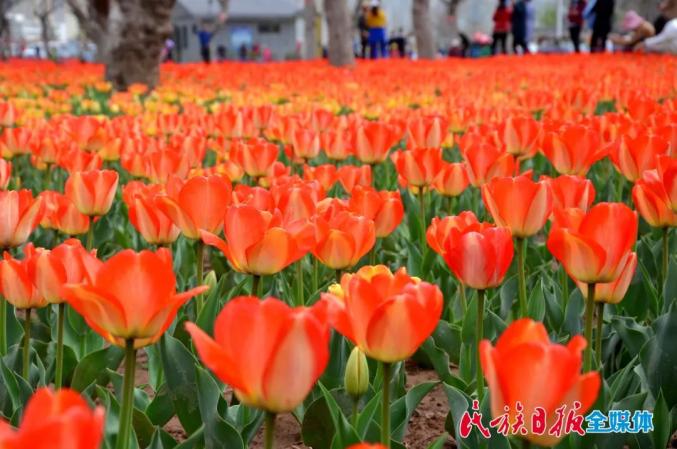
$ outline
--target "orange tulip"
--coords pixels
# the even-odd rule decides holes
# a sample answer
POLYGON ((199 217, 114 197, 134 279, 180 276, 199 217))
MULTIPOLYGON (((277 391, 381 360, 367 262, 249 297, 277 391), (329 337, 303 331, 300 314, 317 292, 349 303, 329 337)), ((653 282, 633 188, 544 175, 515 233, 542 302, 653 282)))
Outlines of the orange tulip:
POLYGON ((273 207, 273 198, 269 190, 257 186, 253 187, 247 185, 239 184, 234 187, 232 197, 234 205, 249 205, 255 207, 256 209, 270 211, 273 207))
POLYGON ((64 302, 60 295, 62 286, 67 283, 91 283, 103 263, 96 256, 95 251, 89 253, 77 239, 69 239, 51 250, 40 248, 35 249, 29 260, 29 274, 40 295, 49 303, 55 304, 64 302))
POLYGON ((354 150, 353 136, 348 131, 342 130, 330 130, 320 135, 321 146, 324 152, 329 159, 337 161, 341 161, 346 159, 353 154, 354 150))
POLYGON ((423 188, 430 186, 440 171, 443 165, 442 152, 441 148, 421 148, 419 149, 394 152, 391 156, 393 162, 398 173, 399 184, 405 187, 409 186, 423 188))
POLYGON ((227 302, 214 323, 214 339, 210 337, 193 323, 187 323, 186 328, 191 336, 201 360, 221 380, 232 387, 236 396, 243 404, 276 413, 291 411, 303 401, 325 369, 329 356, 329 330, 326 324, 326 309, 321 303, 309 308, 303 307, 292 308, 276 298, 268 298, 262 301, 255 297, 239 297, 227 302))
POLYGON ((206 231, 212 233, 219 233, 223 225, 223 217, 230 203, 232 189, 230 183, 220 175, 212 175, 207 177, 200 176, 188 179, 185 183, 179 180, 172 179, 167 187, 167 194, 158 196, 155 201, 160 210, 168 216, 187 238, 194 239, 200 238, 200 231, 206 231))
POLYGON ((466 163, 467 172, 470 183, 475 187, 479 187, 495 177, 512 176, 516 170, 516 163, 514 158, 511 154, 504 152, 492 145, 482 142, 478 142, 468 146, 463 151, 463 156, 466 163))
POLYGON ((648 130, 643 130, 635 137, 628 135, 622 135, 614 146, 610 154, 612 162, 618 171, 630 181, 634 182, 641 178, 642 174, 645 170, 655 169, 658 156, 667 154, 669 147, 668 141, 659 136, 650 134, 648 130))
POLYGON ((306 161, 315 158, 320 153, 320 142, 318 134, 316 132, 306 129, 296 129, 291 136, 291 148, 295 160, 306 161))
POLYGON ((666 156, 658 157, 657 166, 658 172, 669 199, 671 208, 673 212, 677 213, 677 159, 666 156))
POLYGON ((401 136, 394 127, 388 124, 380 122, 367 122, 359 127, 356 132, 355 155, 362 163, 369 164, 379 163, 385 161, 391 148, 397 144, 401 136))
POLYGON ((654 169, 644 171, 640 179, 637 180, 632 190, 633 201, 638 211, 642 217, 650 226, 663 228, 677 226, 677 213, 672 210, 671 200, 660 177, 658 170, 654 169))
POLYGON ((119 177, 117 172, 110 170, 94 170, 83 172, 75 172, 70 175, 65 184, 65 194, 82 214, 90 216, 101 216, 106 214, 111 208, 116 192, 119 177))
POLYGON ((222 251, 235 271, 257 275, 269 275, 277 273, 302 257, 305 253, 297 235, 283 226, 282 217, 279 211, 271 212, 259 210, 252 206, 246 205, 230 206, 225 214, 224 225, 225 241, 213 234, 205 231, 201 231, 201 239, 208 245, 216 247, 222 251))
POLYGON ((533 157, 537 152, 539 148, 541 129, 540 123, 530 116, 511 116, 499 126, 499 134, 506 148, 506 151, 521 160, 533 157))
POLYGON ((104 433, 104 407, 96 407, 93 411, 85 400, 74 391, 66 389, 61 389, 55 392, 48 388, 41 388, 30 398, 25 408, 21 424, 19 428, 15 430, 11 428, 5 422, 0 420, 0 448, 8 449, 99 449, 103 441, 104 433))
POLYGON ((408 120, 406 127, 406 144, 409 149, 428 147, 441 147, 445 142, 448 132, 448 123, 446 119, 441 116, 434 115, 432 116, 415 117, 408 120))
POLYGON ((324 217, 317 217, 315 221, 316 227, 316 244, 312 251, 313 255, 328 267, 337 270, 346 269, 356 264, 375 245, 375 226, 373 220, 344 211, 333 216, 328 219, 324 217))
POLYGON ((372 182, 372 171, 370 165, 365 165, 358 167, 350 165, 346 165, 339 168, 337 171, 338 180, 345 191, 350 194, 355 186, 359 185, 364 186, 370 186, 372 182))
POLYGON ((188 176, 190 168, 188 162, 183 154, 175 150, 167 149, 153 152, 144 156, 144 177, 155 183, 166 183, 170 176, 176 176, 183 179, 188 176))
POLYGON ((247 175, 255 179, 265 176, 272 165, 278 158, 279 151, 278 146, 263 139, 253 139, 247 142, 234 142, 230 154, 230 159, 242 167, 247 175))
POLYGON ((469 180, 465 163, 451 163, 443 162, 437 174, 433 180, 432 186, 436 191, 442 195, 451 197, 458 196, 469 186, 469 180))
POLYGON ((445 243, 447 238, 453 229, 457 229, 461 232, 472 226, 481 227, 491 226, 487 223, 481 224, 475 215, 472 211, 462 211, 459 215, 453 216, 447 216, 443 218, 434 217, 426 232, 426 240, 429 246, 438 254, 443 255, 445 252, 445 243))
POLYGON ((34 283, 31 273, 32 258, 36 255, 32 244, 27 244, 24 250, 24 258, 21 260, 14 259, 8 252, 4 252, 3 256, 3 260, 0 260, 0 294, 8 302, 18 309, 26 309, 43 307, 47 305, 46 299, 42 295, 34 283))
POLYGON ((0 190, 6 190, 8 186, 11 179, 12 164, 4 159, 0 159, 0 190))
POLYGON ((161 185, 146 185, 136 181, 132 181, 124 186, 122 195, 123 199, 128 208, 129 220, 134 227, 149 244, 163 245, 170 244, 176 240, 181 230, 173 224, 175 223, 157 207, 155 201, 156 196, 165 192, 161 185))
POLYGON ((303 176, 305 180, 312 181, 318 181, 325 191, 330 191, 338 179, 336 166, 332 164, 324 164, 317 166, 312 166, 304 165, 303 170, 303 176))
POLYGON ((558 173, 572 175, 585 176, 592 165, 605 156, 607 152, 602 145, 599 133, 593 129, 582 125, 569 125, 556 132, 551 132, 546 135, 542 151, 558 173))
POLYGON ((552 209, 552 194, 549 185, 546 181, 535 182, 525 175, 512 178, 496 178, 482 186, 482 194, 485 205, 498 226, 510 229, 513 236, 521 239, 535 234, 542 229, 551 213, 552 209))
POLYGON ((290 223, 300 220, 306 220, 312 217, 315 213, 317 203, 324 198, 325 193, 319 182, 315 181, 305 182, 298 180, 298 178, 291 178, 284 182, 278 177, 278 181, 271 187, 270 191, 275 207, 281 211, 284 223, 290 223))
POLYGON ((322 294, 322 301, 329 303, 330 319, 336 330, 350 340, 372 359, 387 363, 401 361, 410 357, 434 330, 440 318, 443 305, 442 293, 437 286, 409 276, 403 267, 393 274, 385 265, 363 267, 354 274, 344 274, 339 285, 330 286, 330 292, 322 294))
POLYGON ((118 346, 125 347, 127 340, 132 340, 136 349, 156 342, 170 325, 180 307, 190 298, 207 290, 208 286, 200 286, 179 294, 175 289, 176 280, 173 272, 171 253, 162 247, 157 252, 124 250, 116 254, 102 264, 91 282, 64 285, 60 294, 78 313, 82 315, 89 326, 109 342, 118 346))
POLYGON ((400 194, 398 191, 377 191, 370 187, 357 186, 353 189, 349 202, 349 209, 354 213, 365 217, 374 221, 375 227, 375 234, 377 238, 381 238, 385 237, 394 231, 399 225, 403 218, 404 210, 400 194))
POLYGON ((15 156, 21 154, 30 154, 30 143, 33 135, 29 127, 17 127, 15 128, 5 128, 0 135, 0 158, 11 159, 15 156))
POLYGON ((567 175, 562 175, 555 178, 542 177, 541 180, 548 183, 552 192, 553 202, 553 210, 573 208, 578 208, 587 211, 593 203, 595 195, 595 191, 593 183, 588 179, 579 176, 567 175))
POLYGON ((499 286, 502 282, 511 263, 514 252, 512 238, 509 229, 475 225, 471 225, 465 228, 452 228, 444 244, 443 256, 447 264, 458 280, 469 287, 482 290, 499 286))
POLYGON ((42 199, 45 208, 43 217, 40 223, 42 227, 55 229, 64 234, 72 236, 77 235, 84 234, 89 230, 90 224, 90 217, 81 213, 76 207, 74 203, 66 196, 54 191, 42 191, 38 197, 42 199))
POLYGON ((619 277, 625 261, 629 255, 637 237, 638 221, 636 213, 622 203, 599 203, 591 208, 588 212, 579 219, 569 223, 570 227, 563 225, 554 225, 547 240, 547 247, 552 254, 564 267, 567 272, 572 278, 582 282, 591 283, 610 283, 619 277))
POLYGON ((58 156, 57 165, 64 169, 70 174, 83 171, 96 171, 102 169, 103 161, 97 153, 92 153, 83 151, 71 144, 70 146, 60 151, 58 156))
POLYGON ((515 422, 517 412, 517 403, 521 402, 523 416, 529 417, 536 413, 539 406, 545 413, 545 432, 535 433, 531 426, 531 421, 527 419, 525 425, 528 434, 522 436, 535 444, 548 447, 554 446, 561 438, 547 432, 557 420, 556 409, 565 405, 567 411, 571 410, 577 401, 580 405, 579 414, 584 414, 596 400, 601 384, 600 374, 595 371, 580 375, 582 360, 581 353, 587 344, 586 340, 580 335, 574 336, 566 346, 551 342, 544 324, 528 319, 521 319, 512 323, 498 339, 495 348, 488 339, 481 342, 479 348, 481 365, 489 387, 491 402, 491 413, 494 418, 503 415, 507 410, 510 422, 515 422))
POLYGON ((0 190, 0 208, 3 218, 0 222, 0 249, 5 249, 15 247, 24 243, 41 220, 44 208, 41 198, 34 199, 30 190, 23 189, 18 191, 8 191, 0 190))
MULTIPOLYGON (((602 302, 610 304, 619 304, 624 297, 632 281, 637 265, 637 253, 631 252, 627 258, 625 258, 619 277, 616 280, 609 283, 602 283, 596 284, 595 289, 594 302, 602 302)), ((587 299, 588 293, 588 284, 576 280, 576 283, 581 292, 583 297, 587 299)))

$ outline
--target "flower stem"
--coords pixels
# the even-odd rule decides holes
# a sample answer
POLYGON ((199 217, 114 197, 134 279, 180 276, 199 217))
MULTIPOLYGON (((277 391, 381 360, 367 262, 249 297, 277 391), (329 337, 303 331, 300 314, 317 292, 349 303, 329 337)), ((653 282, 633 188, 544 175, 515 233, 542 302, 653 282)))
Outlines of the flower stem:
POLYGON ((359 416, 359 399, 354 399, 353 402, 352 406, 351 423, 352 427, 356 429, 357 427, 358 420, 359 416))
POLYGON ((421 229, 420 247, 421 257, 423 258, 426 247, 426 240, 425 235, 426 227, 425 204, 425 193, 422 186, 420 187, 418 192, 419 208, 420 219, 422 228, 421 229))
POLYGON ((460 297, 461 302, 462 314, 465 315, 467 311, 467 304, 466 291, 465 286, 463 282, 459 281, 460 297))
POLYGON ((296 273, 297 295, 297 306, 302 306, 305 304, 304 295, 304 278, 303 267, 302 263, 303 259, 300 259, 296 265, 296 273))
POLYGON ((390 385, 392 365, 390 363, 382 362, 383 382, 381 420, 381 444, 390 449, 390 434, 391 430, 390 425, 390 385))
MULTIPOLYGON (((198 286, 202 284, 203 280, 204 250, 205 246, 202 240, 198 240, 196 250, 196 285, 198 286)), ((200 313, 202 309, 203 305, 203 295, 201 292, 196 299, 196 305, 197 309, 196 318, 200 313)))
POLYGON ((584 353, 584 358, 583 373, 590 371, 592 363, 592 352, 593 342, 592 337, 594 304, 595 288, 595 283, 590 283, 588 286, 588 292, 585 313, 585 336, 587 344, 584 353))
POLYGON ((596 346, 595 350, 596 354, 597 366, 600 367, 602 366, 602 342, 603 320, 605 302, 599 302, 596 304, 597 308, 597 318, 596 341, 596 346))
POLYGON ((340 284, 341 283, 342 271, 341 269, 336 269, 335 275, 335 279, 336 283, 340 284))
POLYGON ((485 291, 481 289, 477 291, 478 298, 477 305, 476 336, 476 344, 475 348, 476 358, 476 379, 478 398, 481 404, 484 394, 484 383, 483 374, 480 363, 479 346, 480 343, 483 338, 484 305, 485 291))
POLYGON ((661 277, 661 282, 662 284, 660 289, 664 294, 665 283, 667 279, 668 274, 669 260, 669 235, 670 227, 665 226, 662 230, 662 254, 661 277))
POLYGON ((95 221, 90 216, 90 220, 89 227, 87 233, 86 243, 86 247, 88 251, 91 251, 93 247, 94 233, 94 229, 95 221))
POLYGON ((55 380, 55 388, 59 390, 62 386, 63 380, 63 345, 64 329, 65 307, 66 303, 58 303, 57 322, 57 336, 56 357, 55 380))
POLYGON ((261 277, 262 276, 258 275, 254 274, 253 276, 252 274, 252 280, 251 295, 254 296, 259 296, 259 288, 261 277))
POLYGON ((524 238, 516 238, 516 245, 518 260, 518 279, 519 301, 519 305, 520 317, 523 318, 527 317, 527 291, 526 286, 525 263, 525 253, 526 247, 524 238))
POLYGON ((568 276, 563 266, 560 265, 559 273, 562 296, 563 310, 566 312, 569 296, 568 280, 568 276))
POLYGON ((8 304, 0 294, 0 356, 4 356, 7 352, 7 333, 6 331, 7 313, 8 304))
POLYGON ((127 339, 125 349, 125 368, 123 384, 119 430, 116 445, 116 449, 128 449, 132 422, 135 378, 136 352, 133 339, 127 339))
POLYGON ((23 352, 23 356, 22 360, 23 364, 22 369, 22 377, 27 380, 29 376, 30 372, 30 349, 31 327, 31 315, 32 309, 30 308, 25 309, 24 329, 23 352))
POLYGON ((274 445, 274 433, 275 421, 276 417, 275 413, 270 412, 266 412, 265 417, 264 442, 264 449, 272 449, 274 445))
POLYGON ((319 288, 319 262, 317 258, 316 257, 312 257, 313 263, 312 284, 312 291, 314 295, 318 290, 319 288))

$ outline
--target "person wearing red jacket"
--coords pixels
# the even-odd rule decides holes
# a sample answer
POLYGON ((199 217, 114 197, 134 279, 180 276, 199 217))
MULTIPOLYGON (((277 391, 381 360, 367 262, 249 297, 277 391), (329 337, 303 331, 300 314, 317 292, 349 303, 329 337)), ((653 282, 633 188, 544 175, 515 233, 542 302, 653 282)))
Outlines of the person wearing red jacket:
POLYGON ((571 39, 576 53, 580 53, 580 36, 584 21, 584 12, 586 5, 586 0, 571 0, 568 13, 569 30, 571 39))
POLYGON ((502 54, 507 54, 507 36, 511 28, 512 9, 506 0, 500 0, 493 17, 494 25, 494 29, 491 49, 493 54, 496 54, 497 47, 500 42, 502 54))

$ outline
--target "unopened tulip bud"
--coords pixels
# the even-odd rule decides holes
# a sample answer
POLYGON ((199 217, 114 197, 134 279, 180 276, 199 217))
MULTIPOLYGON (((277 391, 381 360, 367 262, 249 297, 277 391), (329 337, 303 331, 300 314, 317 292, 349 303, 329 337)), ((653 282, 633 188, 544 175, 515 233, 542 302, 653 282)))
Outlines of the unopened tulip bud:
POLYGON ((204 280, 203 284, 209 287, 207 291, 210 292, 217 286, 217 279, 216 274, 214 270, 210 270, 207 274, 204 279, 204 280))
POLYGON ((369 368, 365 354, 356 346, 352 351, 347 362, 345 373, 344 383, 346 392, 355 399, 358 399, 367 392, 369 385, 369 368))

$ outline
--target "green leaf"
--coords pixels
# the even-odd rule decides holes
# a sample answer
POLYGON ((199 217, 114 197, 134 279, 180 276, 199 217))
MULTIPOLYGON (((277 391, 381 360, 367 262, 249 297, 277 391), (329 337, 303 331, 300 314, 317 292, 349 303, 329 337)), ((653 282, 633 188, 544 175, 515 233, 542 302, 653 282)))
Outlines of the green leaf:
POLYGON ((160 426, 164 426, 175 414, 172 398, 169 393, 169 389, 166 384, 163 384, 158 391, 146 409, 146 413, 151 422, 155 425, 160 426))
POLYGON ((198 393, 196 384, 195 367, 197 363, 196 359, 180 341, 166 334, 161 339, 159 344, 162 362, 170 397, 180 422, 188 434, 196 432, 202 425, 197 397, 198 393))
POLYGON ((177 444, 175 440, 166 432, 162 429, 158 427, 153 434, 151 441, 147 449, 170 449, 174 448, 177 444))
POLYGON ((625 317, 616 315, 612 317, 611 324, 614 329, 622 340, 625 348, 632 357, 637 356, 642 348, 646 343, 653 336, 650 328, 639 325, 633 318, 625 317))
POLYGON ((668 442, 671 435, 670 419, 670 415, 668 407, 662 392, 659 395, 654 408, 654 430, 651 436, 654 444, 653 445, 654 448, 665 448, 668 446, 668 442))
POLYGON ((462 448, 478 449, 479 445, 478 432, 474 429, 466 439, 461 439, 458 434, 458 426, 464 413, 471 410, 472 399, 460 390, 450 385, 444 384, 443 385, 449 403, 451 419, 450 425, 447 429, 455 440, 460 444, 462 448))
POLYGON ((359 442, 360 440, 354 428, 349 423, 335 399, 329 390, 320 382, 317 383, 320 388, 326 401, 332 421, 336 430, 336 437, 332 446, 335 444, 342 448, 359 442))
POLYGON ((428 382, 417 385, 409 390, 405 395, 391 404, 390 415, 391 413, 392 438, 398 441, 402 441, 412 414, 421 401, 438 383, 436 382, 428 382))
POLYGON ((198 390, 198 400, 200 412, 204 426, 204 431, 205 449, 219 449, 223 447, 235 449, 244 449, 244 443, 240 435, 235 428, 223 419, 219 413, 218 406, 219 400, 222 399, 222 392, 216 382, 206 370, 198 366, 195 366, 198 390))
POLYGON ((11 402, 13 413, 22 408, 27 402, 33 393, 32 389, 25 379, 11 371, 5 364, 4 360, 0 359, 0 376, 3 381, 3 385, 7 392, 11 402))
POLYGON ((545 314, 545 301, 543 292, 544 286, 542 282, 540 282, 536 285, 535 285, 529 296, 528 301, 528 316, 537 321, 543 321, 545 314))
POLYGON ((327 388, 332 389, 343 386, 344 370, 349 355, 350 349, 344 337, 337 332, 332 330, 331 332, 330 345, 330 357, 326 369, 321 377, 321 381, 327 388))
POLYGON ((107 369, 114 370, 118 368, 124 357, 124 350, 116 346, 109 346, 109 347, 90 353, 81 360, 76 367, 73 373, 71 388, 79 392, 83 391, 93 383, 100 385, 105 385, 108 381, 107 369))
POLYGON ((331 414, 325 398, 322 396, 311 403, 306 412, 301 427, 301 434, 304 444, 315 449, 330 449, 332 441, 336 432, 331 414))
POLYGON ((446 446, 445 445, 449 440, 449 435, 446 433, 439 437, 428 446, 427 449, 442 449, 446 446))
POLYGON ((658 397, 662 390, 665 399, 668 404, 677 404, 677 360, 677 313, 677 307, 673 307, 671 311, 657 318, 652 327, 655 333, 655 338, 649 340, 640 352, 640 361, 651 392, 654 397, 658 397))

